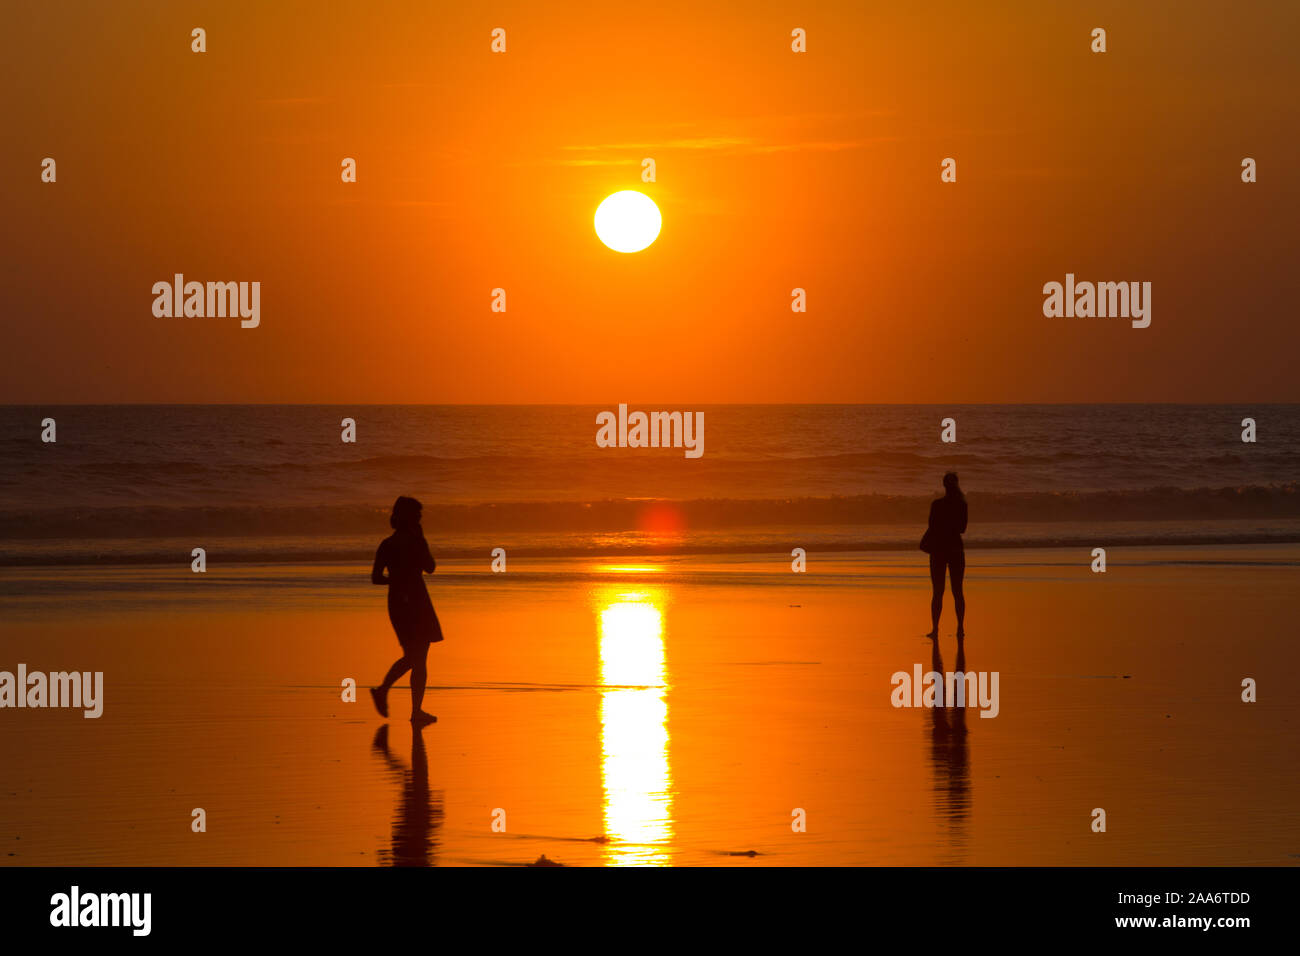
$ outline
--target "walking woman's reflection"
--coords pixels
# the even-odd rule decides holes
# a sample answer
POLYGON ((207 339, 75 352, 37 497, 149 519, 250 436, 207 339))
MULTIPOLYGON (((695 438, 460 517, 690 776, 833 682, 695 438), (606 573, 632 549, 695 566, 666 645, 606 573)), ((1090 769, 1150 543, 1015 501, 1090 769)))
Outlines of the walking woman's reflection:
MULTIPOLYGON (((931 708, 932 719, 930 749, 937 814, 948 827, 946 845, 953 855, 953 862, 960 862, 965 855, 967 838, 966 825, 971 806, 969 755, 966 720, 966 707, 945 706, 952 703, 945 698, 943 707, 937 706, 931 708)), ((945 672, 937 639, 932 644, 932 670, 942 676, 945 672)), ((966 673, 964 642, 959 641, 956 662, 956 672, 966 673)))
POLYGON ((372 747, 384 760, 400 787, 401 801, 394 818, 391 848, 381 849, 379 855, 381 866, 430 866, 437 865, 438 831, 443 821, 442 791, 430 792, 427 756, 420 726, 413 726, 411 757, 409 769, 391 752, 388 738, 390 725, 384 724, 376 733, 372 747))

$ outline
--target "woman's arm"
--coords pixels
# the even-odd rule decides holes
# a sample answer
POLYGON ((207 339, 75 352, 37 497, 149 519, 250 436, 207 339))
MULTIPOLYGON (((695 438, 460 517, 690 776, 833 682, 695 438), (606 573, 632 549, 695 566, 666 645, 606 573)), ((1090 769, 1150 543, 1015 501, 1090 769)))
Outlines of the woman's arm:
POLYGON ((421 538, 423 549, 423 557, 422 568, 425 573, 434 573, 436 565, 435 561, 431 554, 426 539, 421 538))
POLYGON ((966 501, 962 500, 960 506, 960 524, 959 533, 965 533, 967 529, 968 515, 968 509, 966 501))
POLYGON ((373 585, 384 585, 388 584, 388 578, 384 575, 385 563, 382 545, 376 553, 371 579, 373 585))

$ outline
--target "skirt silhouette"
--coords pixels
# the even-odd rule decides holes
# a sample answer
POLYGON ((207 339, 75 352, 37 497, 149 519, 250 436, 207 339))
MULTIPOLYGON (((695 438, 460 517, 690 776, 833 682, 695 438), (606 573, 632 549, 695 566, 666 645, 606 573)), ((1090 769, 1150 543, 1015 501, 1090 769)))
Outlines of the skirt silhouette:
POLYGON ((395 592, 390 588, 388 599, 388 610, 391 624, 398 639, 403 648, 419 648, 443 640, 442 629, 426 590, 421 586, 418 592, 395 592))

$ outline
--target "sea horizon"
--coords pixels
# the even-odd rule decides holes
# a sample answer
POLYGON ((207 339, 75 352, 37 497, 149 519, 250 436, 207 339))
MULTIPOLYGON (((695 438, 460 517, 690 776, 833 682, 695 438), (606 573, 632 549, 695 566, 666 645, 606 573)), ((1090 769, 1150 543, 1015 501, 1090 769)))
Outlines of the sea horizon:
POLYGON ((54 418, 56 442, 32 440, 44 419, 23 406, 0 406, 0 446, 9 452, 0 467, 0 566, 167 561, 190 540, 218 548, 230 562, 364 560, 396 494, 414 495, 424 503, 426 532, 444 557, 487 555, 497 547, 522 557, 769 553, 794 549, 843 552, 912 549, 944 471, 959 471, 972 506, 968 546, 991 548, 1082 546, 1103 537, 1110 544, 1221 544, 1300 541, 1300 418, 1282 405, 729 405, 700 407, 702 454, 690 460, 677 448, 601 448, 596 441, 599 405, 378 406, 167 405, 64 406, 54 418), (1267 441, 1242 443, 1241 421, 1257 419, 1267 441), (953 423, 954 442, 940 441, 944 421, 953 423))

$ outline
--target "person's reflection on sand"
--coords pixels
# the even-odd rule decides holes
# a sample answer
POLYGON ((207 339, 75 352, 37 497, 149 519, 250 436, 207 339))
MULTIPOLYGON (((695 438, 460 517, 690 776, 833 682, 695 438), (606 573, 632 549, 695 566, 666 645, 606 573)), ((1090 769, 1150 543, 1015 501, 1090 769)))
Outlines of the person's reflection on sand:
POLYGON ((389 725, 385 724, 376 733, 372 747, 384 760, 400 787, 401 801, 393 820, 392 847, 381 849, 379 855, 381 866, 430 866, 437 864, 438 832, 443 820, 442 793, 429 791, 428 762, 421 727, 413 727, 411 758, 409 770, 389 749, 389 725))
MULTIPOLYGON (((930 757, 933 773, 937 815, 947 826, 948 833, 943 845, 952 854, 953 862, 960 862, 965 856, 967 838, 966 825, 971 806, 969 757, 966 720, 966 707, 936 706, 931 708, 930 757)), ((933 642, 931 670, 941 675, 945 673, 937 639, 933 642)), ((959 641, 955 671, 966 673, 964 643, 959 641)))

